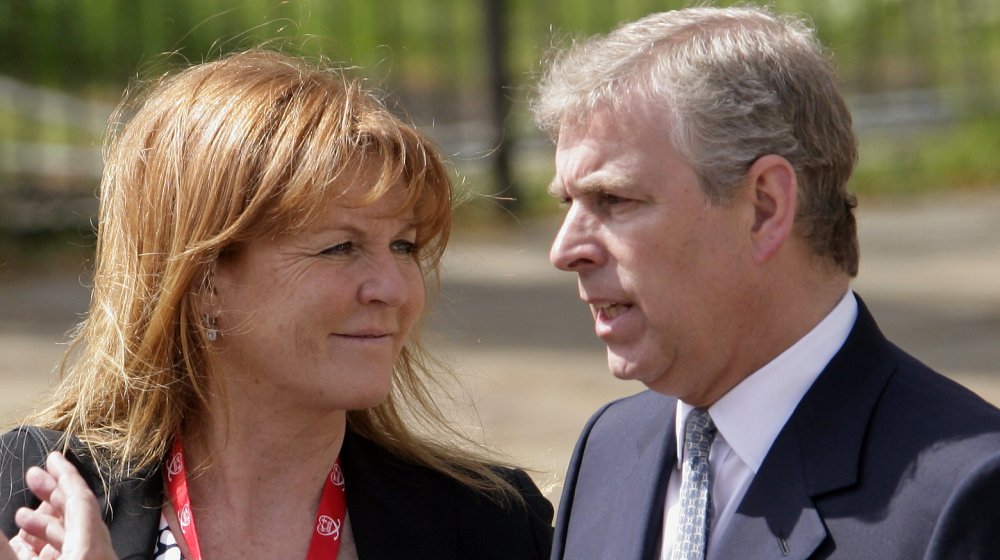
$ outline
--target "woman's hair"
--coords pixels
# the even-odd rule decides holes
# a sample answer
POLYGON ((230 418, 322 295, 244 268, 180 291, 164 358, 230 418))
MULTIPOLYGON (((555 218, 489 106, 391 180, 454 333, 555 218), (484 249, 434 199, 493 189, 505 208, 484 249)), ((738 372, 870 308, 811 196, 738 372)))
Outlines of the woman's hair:
MULTIPOLYGON (((378 170, 368 198, 373 202, 401 183, 405 188, 404 207, 415 210, 420 266, 433 287, 451 226, 452 192, 448 169, 428 138, 398 118, 346 73, 282 54, 260 49, 234 54, 167 75, 121 105, 110 125, 105 151, 92 298, 88 315, 78 328, 51 405, 31 420, 44 427, 61 430, 85 443, 108 476, 118 478, 133 475, 160 462, 174 436, 197 424, 209 413, 211 384, 207 329, 197 310, 197 294, 207 287, 217 262, 249 240, 293 231, 308 224, 345 191, 347 179, 369 176, 355 171, 364 167, 378 170)), ((386 402, 374 408, 348 412, 348 428, 411 461, 429 466, 483 491, 512 491, 467 444, 472 443, 450 428, 431 398, 428 385, 448 370, 434 366, 413 334, 395 364, 393 389, 386 402), (426 434, 419 437, 410 422, 426 434)))
POLYGON ((846 187, 858 156, 850 111, 841 95, 832 64, 807 23, 790 16, 777 16, 763 8, 745 7, 718 8, 702 7, 653 14, 621 26, 607 35, 591 38, 554 53, 540 82, 533 109, 537 123, 554 139, 562 126, 582 124, 595 110, 628 111, 630 103, 645 102, 672 126, 671 143, 697 171, 704 191, 717 205, 730 201, 753 161, 763 155, 778 154, 789 161, 797 173, 800 199, 796 226, 816 254, 826 257, 853 277, 858 271, 858 245, 854 215, 855 200, 846 187))

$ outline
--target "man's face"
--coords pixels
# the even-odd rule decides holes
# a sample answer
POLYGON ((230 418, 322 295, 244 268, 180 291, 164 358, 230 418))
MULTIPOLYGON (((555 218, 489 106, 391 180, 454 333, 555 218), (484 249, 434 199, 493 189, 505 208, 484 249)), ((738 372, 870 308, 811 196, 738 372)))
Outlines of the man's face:
POLYGON ((583 125, 563 127, 558 139, 552 194, 567 205, 566 217, 551 250, 550 259, 557 268, 578 273, 580 297, 589 305, 595 320, 596 335, 607 345, 609 368, 620 379, 637 379, 658 392, 678 397, 691 404, 710 404, 736 383, 734 367, 739 348, 752 326, 745 272, 751 267, 750 234, 754 218, 752 206, 739 197, 732 204, 713 205, 701 189, 695 170, 673 149, 665 116, 642 110, 624 115, 598 110, 583 125))

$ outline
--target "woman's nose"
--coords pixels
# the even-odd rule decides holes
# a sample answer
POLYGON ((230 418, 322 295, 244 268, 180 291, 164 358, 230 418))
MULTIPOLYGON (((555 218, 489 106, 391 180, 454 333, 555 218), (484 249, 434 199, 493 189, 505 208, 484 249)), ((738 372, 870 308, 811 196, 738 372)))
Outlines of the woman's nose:
POLYGON ((410 297, 416 283, 408 280, 408 276, 401 267, 406 266, 411 263, 402 263, 394 256, 378 258, 377 263, 370 267, 368 276, 363 282, 360 288, 359 295, 363 303, 381 303, 391 307, 398 307, 407 302, 410 297))

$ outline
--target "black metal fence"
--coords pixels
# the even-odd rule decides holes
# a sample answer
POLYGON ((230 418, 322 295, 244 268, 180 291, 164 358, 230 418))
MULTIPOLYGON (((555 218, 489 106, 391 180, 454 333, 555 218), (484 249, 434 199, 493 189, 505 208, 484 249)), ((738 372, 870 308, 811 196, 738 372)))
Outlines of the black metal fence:
MULTIPOLYGON (((91 219, 100 169, 100 140, 107 118, 124 88, 138 76, 153 74, 181 61, 198 61, 241 48, 266 43, 359 66, 436 138, 476 191, 529 198, 548 180, 550 152, 528 118, 526 100, 538 63, 555 36, 575 36, 607 31, 619 22, 686 3, 659 0, 244 0, 0 0, 0 231, 15 232, 81 226, 91 219)), ((778 11, 802 13, 813 19, 825 44, 835 53, 861 130, 948 123, 959 119, 1000 113, 1000 3, 995 0, 779 0, 772 3, 778 11)))

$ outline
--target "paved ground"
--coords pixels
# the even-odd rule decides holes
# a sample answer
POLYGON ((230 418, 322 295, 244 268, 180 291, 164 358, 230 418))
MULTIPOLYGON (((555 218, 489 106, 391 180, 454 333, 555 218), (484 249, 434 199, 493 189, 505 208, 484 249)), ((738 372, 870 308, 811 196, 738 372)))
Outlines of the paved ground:
MULTIPOLYGON (((443 290, 428 328, 431 345, 445 355, 459 373, 477 407, 484 438, 513 460, 535 469, 536 478, 554 500, 558 498, 559 482, 579 429, 593 410, 611 398, 639 391, 641 386, 614 380, 605 370, 604 352, 593 335, 589 315, 576 298, 575 279, 548 266, 547 245, 558 224, 550 221, 522 225, 512 231, 456 234, 443 279, 443 290)), ((1000 405, 1000 193, 933 198, 902 203, 863 204, 859 218, 862 247, 862 268, 854 287, 865 298, 888 335, 910 352, 1000 405)), ((0 295, 0 419, 10 419, 49 384, 52 367, 62 353, 61 339, 87 305, 87 291, 75 272, 62 272, 3 280, 0 295)), ((455 405, 456 416, 471 427, 475 425, 470 407, 455 405)))

